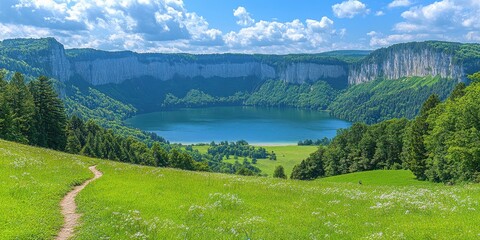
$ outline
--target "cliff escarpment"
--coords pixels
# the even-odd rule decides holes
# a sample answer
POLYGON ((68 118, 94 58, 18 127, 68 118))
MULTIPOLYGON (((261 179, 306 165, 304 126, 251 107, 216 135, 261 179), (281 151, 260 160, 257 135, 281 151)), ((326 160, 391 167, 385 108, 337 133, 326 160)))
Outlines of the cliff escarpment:
POLYGON ((177 79, 192 78, 219 78, 230 79, 254 77, 260 80, 279 79, 291 83, 297 83, 314 82, 320 79, 326 80, 331 79, 342 79, 346 82, 348 71, 348 65, 344 62, 328 58, 318 57, 314 55, 305 55, 303 60, 290 61, 287 56, 252 55, 230 54, 197 55, 181 54, 139 54, 131 52, 111 53, 92 50, 84 51, 77 49, 68 51, 71 67, 71 73, 76 75, 93 85, 118 84, 127 80, 148 77, 163 81, 177 79))
POLYGON ((377 50, 373 52, 360 62, 353 64, 349 67, 348 81, 350 85, 358 84, 371 81, 379 78, 388 79, 399 79, 404 77, 421 76, 436 76, 463 81, 467 74, 480 70, 480 66, 479 62, 480 56, 480 45, 476 44, 467 44, 440 42, 429 41, 431 42, 407 43, 394 45, 390 47, 377 50))

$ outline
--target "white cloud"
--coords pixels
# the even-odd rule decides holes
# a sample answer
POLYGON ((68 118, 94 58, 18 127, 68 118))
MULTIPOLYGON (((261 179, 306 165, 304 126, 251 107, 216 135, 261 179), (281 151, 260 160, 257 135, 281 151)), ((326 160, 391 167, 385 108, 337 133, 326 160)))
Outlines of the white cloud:
POLYGON ((385 12, 381 11, 377 11, 375 14, 375 16, 384 16, 385 14, 385 12))
POLYGON ((476 29, 480 29, 480 1, 476 0, 441 0, 425 6, 416 6, 402 13, 401 15, 405 20, 395 25, 394 30, 401 32, 419 32, 442 33, 458 33, 467 30, 476 29))
POLYGON ((84 47, 108 50, 131 50, 141 52, 181 52, 202 53, 225 52, 260 53, 279 53, 318 52, 346 46, 340 41, 346 34, 346 29, 335 29, 333 20, 325 16, 319 19, 295 20, 287 22, 281 22, 277 20, 255 22, 246 9, 241 6, 234 10, 233 15, 242 27, 237 31, 224 32, 210 27, 208 21, 203 17, 186 9, 182 0, 123 0, 119 1, 71 0, 1 0, 0 5, 0 39, 28 37, 55 37, 68 48, 76 47, 84 47))
MULTIPOLYGON (((141 51, 172 44, 172 41, 186 41, 197 45, 224 45, 222 38, 222 32, 217 29, 210 28, 208 22, 202 17, 193 12, 187 11, 182 0, 133 0, 109 1, 79 0, 75 1, 67 0, 5 0, 0 3, 0 9, 11 9, 11 11, 0 11, 0 23, 24 26, 20 29, 36 29, 49 32, 50 36, 55 36, 68 47, 74 47, 85 46, 110 50, 121 50, 125 49, 141 51)), ((2 38, 19 37, 29 37, 36 36, 23 31, 24 35, 15 34, 7 32, 2 33, 2 38)))
POLYGON ((244 7, 240 6, 238 8, 233 10, 233 15, 238 18, 237 23, 237 24, 243 26, 248 26, 252 25, 255 21, 250 15, 250 14, 244 7))
POLYGON ((224 41, 230 48, 239 49, 244 49, 253 52, 261 51, 267 47, 278 46, 278 48, 284 47, 283 53, 289 52, 292 49, 303 49, 304 52, 311 51, 317 51, 321 48, 326 46, 328 41, 335 36, 345 34, 346 30, 340 30, 339 33, 332 28, 334 23, 332 20, 325 16, 320 20, 307 19, 304 23, 297 19, 290 22, 266 21, 261 20, 249 27, 242 28, 237 32, 230 32, 224 36, 224 41))
POLYGON ((411 0, 395 0, 388 4, 389 9, 390 8, 401 7, 407 7, 413 4, 409 1, 411 0))
POLYGON ((334 15, 339 18, 352 18, 357 15, 362 14, 368 14, 370 10, 368 9, 367 8, 365 4, 360 1, 356 0, 348 0, 334 5, 333 4, 332 8, 334 15))

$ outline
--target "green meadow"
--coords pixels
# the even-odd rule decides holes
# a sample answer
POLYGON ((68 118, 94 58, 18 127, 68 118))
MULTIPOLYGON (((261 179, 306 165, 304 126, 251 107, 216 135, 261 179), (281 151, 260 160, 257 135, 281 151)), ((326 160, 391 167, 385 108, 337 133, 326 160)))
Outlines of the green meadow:
POLYGON ((480 235, 478 225, 480 221, 480 184, 468 184, 451 186, 415 181, 410 171, 375 171, 350 174, 312 181, 298 181, 259 177, 248 177, 213 173, 182 171, 173 169, 148 167, 102 160, 96 160, 0 141, 0 180, 2 187, 0 191, 0 239, 52 239, 62 225, 59 203, 63 195, 73 186, 92 176, 87 167, 94 164, 104 173, 103 177, 91 183, 77 197, 78 210, 82 215, 75 239, 478 239, 480 235))
POLYGON ((95 160, 75 155, 71 155, 54 151, 17 144, 0 140, 0 239, 52 239, 60 229, 63 223, 63 218, 60 211, 59 202, 72 187, 80 184, 94 175, 87 168, 94 164, 95 160))
MULTIPOLYGON (((317 146, 306 146, 288 145, 284 146, 260 146, 265 148, 268 152, 275 151, 278 160, 258 159, 256 164, 254 165, 263 171, 261 172, 271 176, 272 176, 276 166, 281 165, 285 168, 285 173, 289 176, 294 166, 299 163, 306 158, 318 148, 317 146)), ((206 153, 208 150, 208 146, 194 146, 194 150, 195 149, 202 153, 206 153)), ((224 159, 225 162, 234 163, 235 161, 232 156, 230 159, 224 159)), ((241 163, 244 159, 239 157, 238 161, 241 163)), ((250 161, 252 159, 246 158, 250 161)))

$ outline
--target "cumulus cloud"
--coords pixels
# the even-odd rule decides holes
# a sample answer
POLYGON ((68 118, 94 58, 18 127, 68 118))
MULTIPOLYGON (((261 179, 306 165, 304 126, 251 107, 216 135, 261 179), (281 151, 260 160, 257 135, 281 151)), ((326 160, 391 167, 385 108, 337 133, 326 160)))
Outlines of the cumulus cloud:
POLYGON ((250 14, 244 7, 240 6, 238 8, 233 10, 233 14, 238 20, 237 19, 237 24, 243 26, 248 26, 252 25, 255 21, 250 15, 250 14))
POLYGON ((385 14, 385 12, 381 11, 377 11, 375 14, 375 16, 384 16, 385 14))
POLYGON ((425 6, 420 6, 414 7, 409 10, 402 13, 401 15, 404 19, 404 21, 396 24, 394 29, 400 32, 456 32, 468 29, 480 29, 480 3, 478 0, 441 0, 425 6))
POLYGON ((1 0, 0 5, 0 38, 41 37, 54 36, 67 47, 86 47, 107 50, 132 50, 142 52, 181 52, 204 53, 221 52, 274 53, 313 52, 329 50, 334 46, 340 48, 336 45, 346 34, 346 29, 335 29, 333 21, 326 16, 319 19, 296 20, 284 22, 276 20, 256 22, 244 7, 239 7, 233 11, 233 16, 241 27, 238 31, 232 31, 225 33, 217 29, 210 27, 208 21, 203 17, 186 9, 183 0, 133 0, 111 1, 81 0, 1 0))
POLYGON ((409 1, 411 0, 395 0, 388 4, 389 9, 390 8, 402 7, 406 7, 411 5, 413 4, 409 1))
POLYGON ((366 5, 360 1, 356 0, 348 0, 334 5, 333 4, 332 8, 334 15, 339 18, 352 18, 357 15, 362 14, 368 14, 371 10, 367 9, 366 5))
POLYGON ((325 16, 320 20, 307 19, 305 22, 296 19, 290 22, 266 21, 261 20, 249 27, 242 28, 237 32, 231 32, 225 35, 224 40, 227 45, 232 48, 242 49, 243 48, 257 48, 257 49, 268 46, 288 46, 292 48, 302 49, 310 49, 314 51, 330 40, 331 37, 336 35, 337 33, 332 27, 334 23, 332 20, 325 16))
MULTIPOLYGON (((141 50, 154 48, 172 41, 188 41, 195 44, 218 45, 223 45, 222 34, 219 30, 210 28, 208 22, 202 17, 193 12, 186 11, 182 0, 133 0, 109 1, 79 0, 75 1, 65 0, 5 0, 0 3, 0 9, 9 11, 0 11, 0 22, 3 28, 35 29, 51 34, 67 45, 73 47, 86 46, 110 50, 124 49, 141 50)), ((2 34, 4 38, 13 37, 31 37, 37 34, 29 35, 25 31, 24 35, 14 34, 2 34)))

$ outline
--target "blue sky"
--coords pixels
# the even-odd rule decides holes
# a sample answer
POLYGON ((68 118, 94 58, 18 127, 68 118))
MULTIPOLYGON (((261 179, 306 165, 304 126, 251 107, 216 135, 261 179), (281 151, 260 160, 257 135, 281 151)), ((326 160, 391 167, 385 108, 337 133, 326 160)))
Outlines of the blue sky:
POLYGON ((88 47, 106 50, 132 50, 142 52, 170 52, 215 53, 227 52, 284 54, 289 53, 310 53, 344 49, 374 49, 401 42, 432 40, 440 40, 466 42, 480 42, 480 0, 388 0, 382 1, 364 0, 175 0, 3 0, 0 3, 0 39, 24 37, 55 37, 68 48, 81 47, 88 47))

